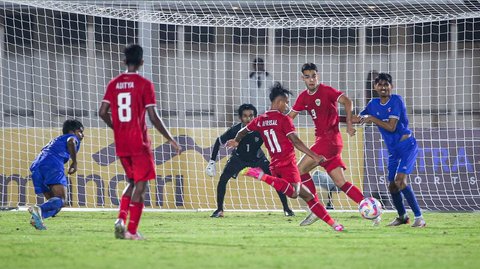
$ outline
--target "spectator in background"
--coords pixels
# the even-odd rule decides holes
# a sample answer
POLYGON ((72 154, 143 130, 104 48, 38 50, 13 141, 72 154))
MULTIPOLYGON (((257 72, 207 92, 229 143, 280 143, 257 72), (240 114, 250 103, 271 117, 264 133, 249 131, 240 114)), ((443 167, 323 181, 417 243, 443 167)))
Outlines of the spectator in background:
POLYGON ((257 57, 252 61, 253 71, 249 75, 248 81, 248 85, 242 86, 241 103, 250 103, 257 107, 259 114, 264 113, 268 109, 270 105, 269 94, 269 88, 274 84, 273 75, 265 70, 265 64, 263 58, 257 57))

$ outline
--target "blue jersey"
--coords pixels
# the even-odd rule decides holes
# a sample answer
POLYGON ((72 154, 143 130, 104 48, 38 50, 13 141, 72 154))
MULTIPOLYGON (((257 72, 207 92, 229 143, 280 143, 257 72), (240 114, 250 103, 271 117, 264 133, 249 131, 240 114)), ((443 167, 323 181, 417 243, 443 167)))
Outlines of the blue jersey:
POLYGON ((35 159, 30 167, 31 172, 41 166, 47 166, 52 169, 64 169, 64 165, 70 158, 70 154, 68 150, 67 141, 71 138, 75 139, 76 145, 76 152, 78 152, 80 148, 80 142, 76 135, 72 134, 67 134, 56 137, 52 140, 46 145, 45 145, 38 156, 35 159))
POLYGON ((406 134, 411 134, 412 132, 408 128, 408 123, 409 123, 406 111, 406 107, 400 95, 392 94, 388 102, 382 105, 379 98, 375 98, 370 101, 365 108, 360 114, 364 116, 371 115, 383 121, 387 121, 391 118, 394 118, 398 120, 395 131, 394 132, 390 132, 378 126, 378 128, 382 136, 389 151, 394 150, 396 145, 400 142, 401 137, 406 134))

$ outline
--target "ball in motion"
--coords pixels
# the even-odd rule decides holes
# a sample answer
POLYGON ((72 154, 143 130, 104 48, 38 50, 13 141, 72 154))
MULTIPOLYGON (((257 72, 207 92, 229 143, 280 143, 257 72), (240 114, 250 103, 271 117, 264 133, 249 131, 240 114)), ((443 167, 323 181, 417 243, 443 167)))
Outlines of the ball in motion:
POLYGON ((382 213, 382 207, 380 202, 376 199, 372 197, 368 197, 363 200, 359 203, 359 211, 362 217, 366 219, 372 220, 378 218, 382 213))

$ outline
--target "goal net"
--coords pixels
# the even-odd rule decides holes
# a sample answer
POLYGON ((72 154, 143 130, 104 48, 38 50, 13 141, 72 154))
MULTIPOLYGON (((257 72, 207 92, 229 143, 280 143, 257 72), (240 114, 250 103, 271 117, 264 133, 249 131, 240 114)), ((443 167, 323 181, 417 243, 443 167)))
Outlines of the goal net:
MULTIPOLYGON (((319 66, 320 81, 342 91, 353 100, 355 113, 359 112, 374 95, 371 82, 380 71, 392 73, 395 87, 393 92, 403 96, 407 106, 411 127, 419 145, 419 153, 414 172, 408 178, 423 208, 429 210, 479 210, 480 201, 480 6, 478 1, 441 0, 290 1, 65 1, 21 0, 16 1, 0 1, 0 207, 7 208, 40 202, 44 199, 35 195, 29 169, 30 163, 49 140, 61 134, 61 124, 65 119, 76 118, 84 123, 86 136, 79 151, 79 172, 68 177, 69 206, 83 208, 117 208, 125 182, 124 172, 115 154, 112 133, 99 118, 97 112, 108 81, 123 71, 122 52, 126 44, 137 43, 144 47, 145 64, 140 73, 154 82, 159 113, 185 151, 177 157, 161 135, 152 128, 148 131, 152 137, 157 173, 156 179, 150 182, 145 204, 147 208, 200 210, 216 208, 216 185, 228 158, 228 150, 222 147, 216 161, 217 175, 209 178, 205 171, 216 138, 238 121, 236 110, 241 103, 253 103, 261 113, 269 106, 266 90, 273 81, 279 81, 294 92, 291 103, 305 86, 299 77, 302 63, 313 62, 319 66)), ((341 126, 344 143, 342 156, 347 165, 346 178, 364 191, 365 195, 379 198, 388 209, 392 208, 386 183, 387 151, 375 126, 357 125, 357 136, 347 137, 345 126, 341 126)), ((271 186, 240 176, 229 181, 225 201, 225 210, 280 210, 282 205, 271 186)), ((337 189, 323 169, 317 168, 312 173, 321 200, 331 208, 346 210, 356 209, 356 205, 337 189)), ((301 114, 295 121, 298 132, 308 146, 314 143, 313 123, 309 116, 301 114)), ((298 200, 289 200, 295 210, 304 206, 298 200)))

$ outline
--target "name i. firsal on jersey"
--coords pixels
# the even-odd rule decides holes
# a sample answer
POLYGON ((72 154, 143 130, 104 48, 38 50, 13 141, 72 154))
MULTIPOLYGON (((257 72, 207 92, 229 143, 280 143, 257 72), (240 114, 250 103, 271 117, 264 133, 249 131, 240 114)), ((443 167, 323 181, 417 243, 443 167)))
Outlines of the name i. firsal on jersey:
POLYGON ((277 125, 277 120, 266 120, 262 122, 262 126, 270 126, 277 125))
POLYGON ((134 88, 134 82, 118 82, 116 85, 116 89, 120 90, 125 89, 129 89, 134 88))

